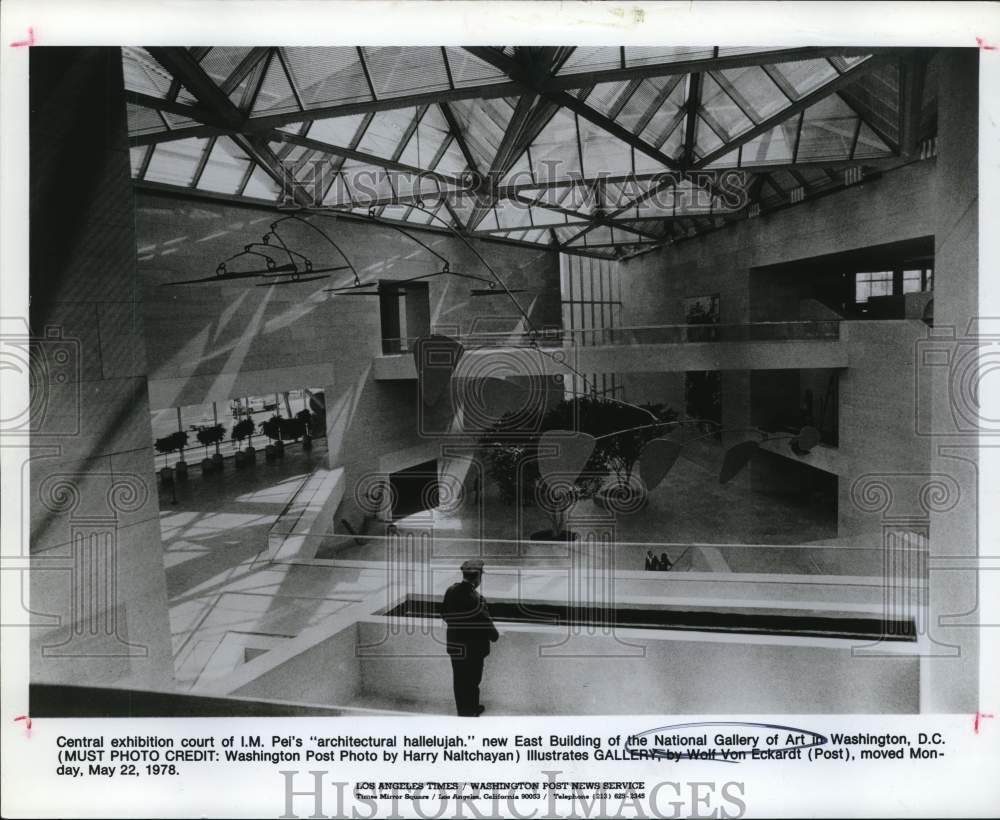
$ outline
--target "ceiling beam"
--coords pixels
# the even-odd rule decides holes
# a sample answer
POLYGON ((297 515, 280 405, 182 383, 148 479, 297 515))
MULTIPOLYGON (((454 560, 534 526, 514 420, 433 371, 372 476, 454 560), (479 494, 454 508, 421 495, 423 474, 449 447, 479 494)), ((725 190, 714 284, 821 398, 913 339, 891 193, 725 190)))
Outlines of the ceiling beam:
POLYGON ((197 122, 212 123, 222 126, 221 122, 214 117, 212 111, 202 106, 195 106, 177 102, 171 99, 161 98, 135 91, 125 90, 126 101, 130 103, 158 111, 162 111, 191 119, 197 122))
POLYGON ((548 80, 529 74, 517 62, 490 48, 466 47, 467 51, 501 71, 523 87, 557 105, 568 109, 668 168, 674 169, 679 167, 674 160, 617 123, 588 106, 577 97, 561 90, 552 89, 548 80))
POLYGON ((465 183, 462 178, 432 171, 395 160, 374 155, 344 146, 333 145, 307 137, 300 136, 281 131, 274 131, 266 135, 267 139, 297 145, 328 154, 344 157, 389 170, 432 178, 455 187, 463 187, 465 183))
MULTIPOLYGON (((299 122, 309 122, 320 119, 349 116, 357 114, 402 109, 421 105, 470 99, 492 99, 522 94, 522 87, 512 82, 504 82, 490 85, 465 87, 448 91, 438 91, 377 100, 311 107, 307 110, 257 116, 248 119, 244 126, 246 131, 268 132, 272 129, 299 122)), ((213 123, 133 138, 142 140, 139 144, 149 144, 193 137, 201 137, 220 134, 219 130, 209 130, 213 123)))
POLYGON ((440 108, 447 124, 452 137, 454 138, 470 170, 477 175, 480 173, 477 162, 466 141, 465 136, 449 104, 447 103, 440 103, 440 108))
POLYGON ((923 51, 916 51, 900 61, 900 150, 903 156, 914 159, 919 153, 920 128, 925 78, 926 74, 927 56, 923 51))
POLYGON ((233 141, 277 183, 285 195, 291 195, 297 205, 304 207, 313 204, 304 188, 296 184, 267 143, 266 139, 257 133, 249 135, 242 133, 246 120, 244 115, 221 90, 186 49, 175 47, 149 47, 149 52, 154 59, 185 85, 190 93, 231 131, 233 141))
POLYGON ((690 166, 696 169, 705 168, 713 162, 768 131, 772 128, 801 113, 807 108, 847 84, 855 81, 861 76, 885 63, 888 57, 872 57, 831 80, 822 86, 793 102, 788 106, 732 140, 709 153, 690 166))
POLYGON ((765 50, 758 52, 670 62, 659 64, 568 73, 555 76, 546 83, 546 88, 551 90, 583 87, 593 83, 632 79, 638 77, 659 77, 725 69, 801 61, 839 55, 853 56, 860 55, 897 55, 907 52, 908 48, 898 47, 802 47, 796 48, 765 50))
POLYGON ((682 167, 688 168, 693 166, 695 159, 695 150, 697 138, 698 113, 701 103, 702 73, 691 73, 689 81, 688 95, 684 106, 686 116, 684 137, 680 163, 682 167))
MULTIPOLYGON (((613 227, 626 227, 621 224, 606 216, 602 216, 596 213, 586 214, 559 206, 536 203, 524 198, 516 197, 513 201, 534 207, 555 212, 581 220, 585 224, 591 224, 594 228, 602 226, 613 227)), ((624 228, 642 236, 652 237, 652 235, 633 228, 624 228)), ((550 227, 550 225, 542 225, 541 227, 550 227)))
POLYGON ((263 59, 267 57, 269 52, 269 47, 255 47, 250 49, 241 61, 220 86, 220 90, 227 96, 233 92, 263 59))

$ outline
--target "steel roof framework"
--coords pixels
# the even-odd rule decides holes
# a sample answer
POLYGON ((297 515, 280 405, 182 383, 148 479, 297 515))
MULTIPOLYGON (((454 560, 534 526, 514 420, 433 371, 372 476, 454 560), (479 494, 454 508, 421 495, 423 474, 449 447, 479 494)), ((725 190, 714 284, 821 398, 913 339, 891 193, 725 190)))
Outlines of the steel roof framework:
POLYGON ((431 227, 446 225, 469 236, 551 247, 567 252, 610 257, 654 246, 746 217, 750 205, 769 210, 845 184, 844 169, 888 165, 912 158, 926 130, 925 51, 912 49, 797 48, 441 47, 255 47, 152 48, 123 50, 133 176, 139 185, 250 202, 329 208, 361 217, 431 227), (722 180, 721 171, 740 171, 722 180))

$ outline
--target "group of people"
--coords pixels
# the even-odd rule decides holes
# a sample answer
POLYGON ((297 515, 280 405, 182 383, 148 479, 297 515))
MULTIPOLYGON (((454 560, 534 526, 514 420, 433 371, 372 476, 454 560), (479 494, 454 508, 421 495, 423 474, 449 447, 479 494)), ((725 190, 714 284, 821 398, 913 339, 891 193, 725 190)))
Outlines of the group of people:
POLYGON ((648 550, 645 559, 645 570, 650 571, 668 571, 672 568, 673 564, 670 560, 666 552, 664 552, 658 557, 650 550, 648 550))

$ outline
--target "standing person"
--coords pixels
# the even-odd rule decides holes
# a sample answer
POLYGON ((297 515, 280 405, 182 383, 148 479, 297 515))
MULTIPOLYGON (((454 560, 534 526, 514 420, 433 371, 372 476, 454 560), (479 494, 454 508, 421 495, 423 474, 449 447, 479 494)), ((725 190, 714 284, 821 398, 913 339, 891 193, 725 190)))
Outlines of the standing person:
POLYGON ((443 597, 442 616, 447 625, 447 652, 452 663, 454 693, 458 715, 477 717, 486 710, 479 700, 479 689, 483 672, 484 660, 490 651, 490 643, 498 640, 499 635, 494 625, 485 600, 477 591, 482 579, 483 560, 466 560, 461 567, 463 580, 450 586, 443 597))
POLYGON ((658 560, 651 550, 647 550, 645 561, 645 570, 650 571, 658 570, 659 564, 658 560))
POLYGON ((659 563, 659 571, 668 571, 672 568, 673 564, 670 560, 666 552, 662 552, 659 563))

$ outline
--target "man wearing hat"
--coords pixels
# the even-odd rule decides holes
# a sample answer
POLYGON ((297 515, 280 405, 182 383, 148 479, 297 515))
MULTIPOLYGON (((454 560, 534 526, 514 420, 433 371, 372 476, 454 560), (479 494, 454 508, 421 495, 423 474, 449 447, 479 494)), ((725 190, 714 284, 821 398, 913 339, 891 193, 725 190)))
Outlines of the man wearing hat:
POLYGON ((461 567, 463 580, 450 586, 443 597, 442 616, 447 625, 447 651, 452 663, 454 693, 458 715, 477 717, 485 711, 479 700, 479 688, 483 672, 484 660, 490 651, 490 643, 498 640, 499 636, 488 610, 486 601, 477 591, 482 579, 483 560, 466 560, 461 567))

